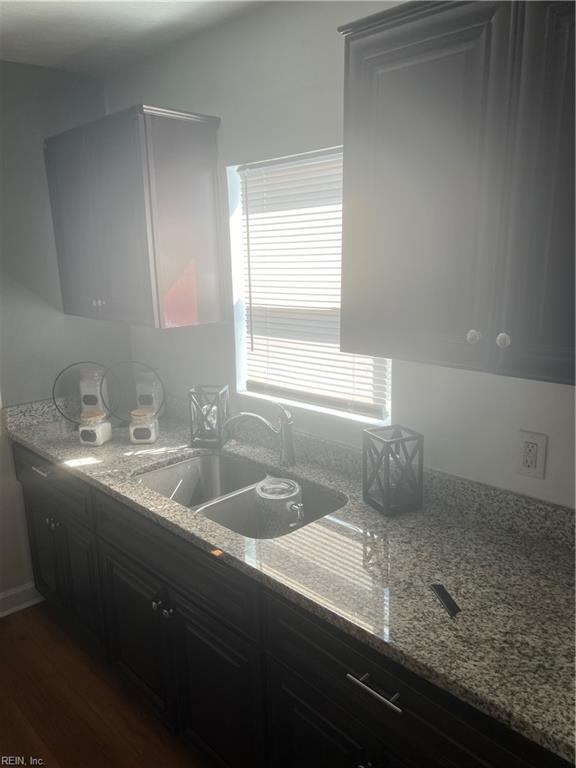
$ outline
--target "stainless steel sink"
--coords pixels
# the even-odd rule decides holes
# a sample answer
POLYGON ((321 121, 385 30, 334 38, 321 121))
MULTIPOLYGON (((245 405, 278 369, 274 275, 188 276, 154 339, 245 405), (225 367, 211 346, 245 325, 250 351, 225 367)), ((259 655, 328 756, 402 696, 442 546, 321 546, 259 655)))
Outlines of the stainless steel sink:
POLYGON ((223 454, 204 454, 159 469, 144 473, 138 477, 138 482, 155 491, 185 506, 192 507, 257 483, 265 478, 267 472, 257 463, 245 458, 223 454))
POLYGON ((307 481, 299 481, 302 489, 302 517, 292 513, 287 508, 285 517, 272 519, 268 513, 259 506, 255 491, 255 485, 239 490, 205 504, 198 508, 198 512, 208 519, 249 538, 264 539, 283 536, 314 521, 344 506, 349 500, 344 494, 307 481))
MULTIPOLYGON (((291 515, 288 509, 285 517, 273 519, 257 504, 255 485, 266 477, 267 472, 260 464, 243 457, 216 453, 199 455, 183 461, 141 474, 138 478, 139 483, 185 506, 194 507, 206 518, 247 537, 261 539, 282 536, 344 506, 348 500, 345 495, 312 482, 299 480, 302 492, 302 511, 297 515, 291 515)), ((273 473, 282 476, 282 470, 278 469, 273 473)))

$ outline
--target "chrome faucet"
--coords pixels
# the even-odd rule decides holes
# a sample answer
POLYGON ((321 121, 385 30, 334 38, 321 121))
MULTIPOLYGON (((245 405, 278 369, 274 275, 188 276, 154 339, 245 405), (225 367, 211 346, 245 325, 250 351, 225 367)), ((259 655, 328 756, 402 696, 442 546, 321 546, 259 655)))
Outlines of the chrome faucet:
POLYGON ((227 419, 222 425, 222 442, 226 441, 226 433, 230 431, 229 429, 239 422, 246 419, 253 419, 263 424, 275 435, 279 436, 280 450, 280 455, 279 460, 281 465, 288 466, 293 466, 295 463, 295 459, 292 430, 293 421, 291 413, 278 403, 274 403, 279 408, 278 423, 276 427, 264 417, 258 414, 250 412, 240 412, 227 419))

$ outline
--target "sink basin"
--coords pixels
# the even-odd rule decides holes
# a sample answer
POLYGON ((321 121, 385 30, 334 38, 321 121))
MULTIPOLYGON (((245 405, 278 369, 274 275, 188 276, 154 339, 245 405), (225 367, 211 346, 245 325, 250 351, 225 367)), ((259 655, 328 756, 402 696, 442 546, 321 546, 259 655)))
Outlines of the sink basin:
POLYGON ((204 454, 159 469, 144 473, 138 478, 138 482, 166 497, 186 506, 192 507, 257 483, 265 478, 266 472, 260 465, 246 458, 222 454, 204 454))
POLYGON ((307 481, 299 481, 302 489, 303 519, 299 520, 296 515, 287 511, 286 518, 279 524, 277 520, 271 521, 269 513, 259 507, 255 491, 255 485, 241 489, 203 505, 196 510, 204 517, 244 536, 257 539, 277 538, 285 535, 343 507, 349 500, 344 494, 307 481))

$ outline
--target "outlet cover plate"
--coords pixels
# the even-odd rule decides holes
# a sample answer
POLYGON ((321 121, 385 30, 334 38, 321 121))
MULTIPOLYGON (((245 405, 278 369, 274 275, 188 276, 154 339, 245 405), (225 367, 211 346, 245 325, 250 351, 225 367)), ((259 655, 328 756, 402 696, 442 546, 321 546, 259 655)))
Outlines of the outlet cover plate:
POLYGON ((543 479, 545 475, 547 454, 548 435, 524 430, 518 430, 517 453, 517 473, 536 478, 543 479))

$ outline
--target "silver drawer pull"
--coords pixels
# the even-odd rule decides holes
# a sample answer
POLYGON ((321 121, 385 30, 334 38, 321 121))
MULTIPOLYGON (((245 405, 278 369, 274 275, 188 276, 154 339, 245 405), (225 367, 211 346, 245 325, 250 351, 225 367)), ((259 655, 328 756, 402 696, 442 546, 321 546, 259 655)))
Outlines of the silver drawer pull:
POLYGON ((39 475, 40 476, 45 479, 49 479, 50 475, 49 474, 38 467, 32 465, 31 467, 32 471, 39 475))
POLYGON ((403 714, 403 710, 397 706, 394 702, 398 700, 401 694, 395 693, 389 700, 374 690, 364 682, 369 676, 368 672, 360 678, 356 678, 353 674, 346 673, 346 678, 359 687, 378 701, 399 715, 403 714))
POLYGON ((162 606, 162 601, 158 600, 154 600, 151 602, 151 606, 152 610, 156 612, 160 610, 162 606))

